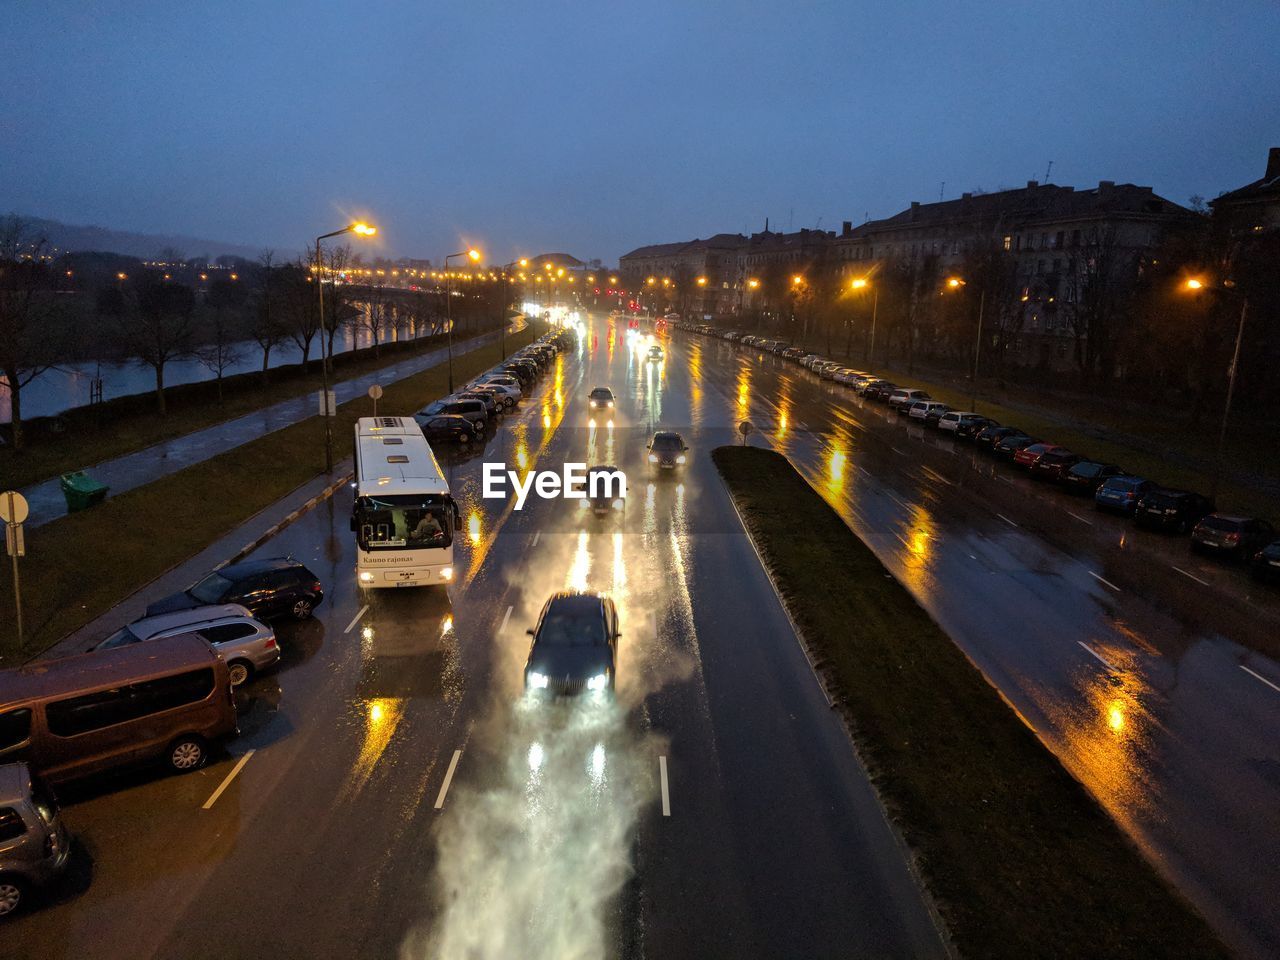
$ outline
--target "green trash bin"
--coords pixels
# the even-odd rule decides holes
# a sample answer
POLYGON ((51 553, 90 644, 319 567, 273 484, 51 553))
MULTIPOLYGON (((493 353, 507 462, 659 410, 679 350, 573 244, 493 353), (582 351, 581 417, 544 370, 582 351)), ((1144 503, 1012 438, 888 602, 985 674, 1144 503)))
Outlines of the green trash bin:
POLYGON ((108 486, 90 477, 83 470, 61 475, 60 484, 66 500, 68 512, 82 511, 103 501, 109 490, 108 486))

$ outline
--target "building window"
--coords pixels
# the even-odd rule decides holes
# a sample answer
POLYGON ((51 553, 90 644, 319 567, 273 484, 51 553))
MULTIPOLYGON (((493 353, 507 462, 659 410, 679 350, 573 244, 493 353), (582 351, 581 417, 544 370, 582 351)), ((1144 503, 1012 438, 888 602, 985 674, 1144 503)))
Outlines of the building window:
POLYGON ((1012 251, 1012 237, 1007 235, 1003 237, 1003 249, 1006 251, 1012 251))
POLYGON ((1059 231, 1055 234, 1054 241, 1054 245, 1055 249, 1059 249, 1064 245, 1065 239, 1065 231, 1059 231))
POLYGON ((1077 247, 1080 246, 1081 240, 1081 231, 1077 229, 1072 232, 1071 242, 1073 247, 1077 247))
POLYGON ((1044 260, 1037 260, 1037 266, 1036 271, 1037 275, 1043 275, 1045 271, 1045 267, 1046 263, 1044 260))

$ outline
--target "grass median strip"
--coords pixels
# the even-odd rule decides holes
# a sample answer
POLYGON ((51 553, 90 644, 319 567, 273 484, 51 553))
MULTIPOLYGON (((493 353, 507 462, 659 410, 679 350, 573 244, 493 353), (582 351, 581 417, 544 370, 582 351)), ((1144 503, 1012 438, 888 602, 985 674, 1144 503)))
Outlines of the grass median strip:
POLYGON ((720 447, 712 455, 769 570, 839 702, 886 805, 916 853, 926 882, 939 905, 961 955, 976 957, 1224 957, 1228 955, 1201 917, 1158 875, 1098 804, 1046 749, 969 660, 785 458, 772 451, 750 447, 720 447))
MULTIPOLYGON (((89 510, 62 517, 27 533, 27 555, 21 562, 26 640, 22 655, 36 654, 106 611, 141 586, 195 554, 261 510, 323 472, 323 421, 317 416, 247 442, 234 449, 111 499, 89 510)), ((385 413, 408 414, 447 392, 447 368, 440 365, 386 386, 378 408, 385 413)), ((460 384, 499 361, 500 347, 492 343, 454 357, 455 379, 460 384)), ((370 412, 367 397, 339 405, 333 428, 338 457, 346 455, 355 419, 370 412)), ((12 603, 0 604, 0 636, 7 640, 0 653, 11 657, 16 629, 12 603)), ((533 340, 538 332, 531 328, 508 337, 509 352, 533 340)))

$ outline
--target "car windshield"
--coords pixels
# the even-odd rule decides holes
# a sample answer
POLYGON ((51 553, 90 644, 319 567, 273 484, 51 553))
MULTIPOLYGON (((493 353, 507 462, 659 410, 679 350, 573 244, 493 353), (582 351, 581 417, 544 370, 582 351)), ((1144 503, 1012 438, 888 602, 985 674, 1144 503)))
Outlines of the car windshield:
POLYGON ((600 646, 606 644, 606 634, 602 617, 558 611, 554 607, 545 617, 538 632, 536 640, 539 645, 562 647, 600 646))
POLYGON ((446 496, 405 494, 376 497, 358 497, 355 506, 355 516, 359 545, 363 550, 437 548, 449 547, 453 534, 453 515, 450 502, 446 496))
POLYGON ((1207 529, 1219 532, 1238 532, 1243 525, 1242 521, 1227 518, 1210 516, 1201 521, 1201 525, 1207 529))
POLYGON ((1102 468, 1101 464, 1090 462, 1083 462, 1075 465, 1071 470, 1074 475, 1085 477, 1093 477, 1100 473, 1102 468))
POLYGON ((232 581, 217 573, 211 573, 190 588, 189 593, 195 599, 205 604, 214 604, 220 602, 232 585, 232 581))
POLYGON ((680 450, 683 445, 682 441, 678 435, 672 434, 658 434, 653 438, 652 447, 654 450, 663 452, 680 450))
POLYGON ((597 388, 591 391, 590 397, 598 399, 606 399, 612 396, 610 389, 605 388, 597 388))

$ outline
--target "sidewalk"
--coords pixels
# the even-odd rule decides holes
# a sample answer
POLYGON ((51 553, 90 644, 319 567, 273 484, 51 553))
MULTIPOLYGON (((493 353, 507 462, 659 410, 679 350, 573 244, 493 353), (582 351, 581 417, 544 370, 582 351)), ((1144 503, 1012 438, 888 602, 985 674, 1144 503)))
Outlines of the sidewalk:
POLYGON ((148 604, 174 593, 184 590, 212 570, 240 559, 278 533, 308 510, 332 496, 350 481, 353 461, 349 458, 335 465, 334 474, 318 476, 244 522, 228 534, 147 584, 100 616, 59 641, 34 659, 52 659, 85 652, 124 624, 135 621, 143 615, 148 604))
MULTIPOLYGON (((110 486, 110 496, 124 492, 208 459, 257 438, 318 414, 318 396, 308 392, 225 422, 153 445, 142 450, 87 467, 93 478, 110 486)), ((353 379, 335 385, 336 402, 340 404, 365 395, 371 385, 392 383, 444 362, 447 357, 447 348, 441 348, 406 359, 353 379)), ((20 490, 30 504, 29 527, 35 527, 66 515, 66 503, 57 477, 20 490)), ((455 355, 461 355, 499 340, 500 331, 492 331, 455 344, 455 355)), ((519 317, 507 328, 510 334, 524 328, 524 321, 519 317)))

